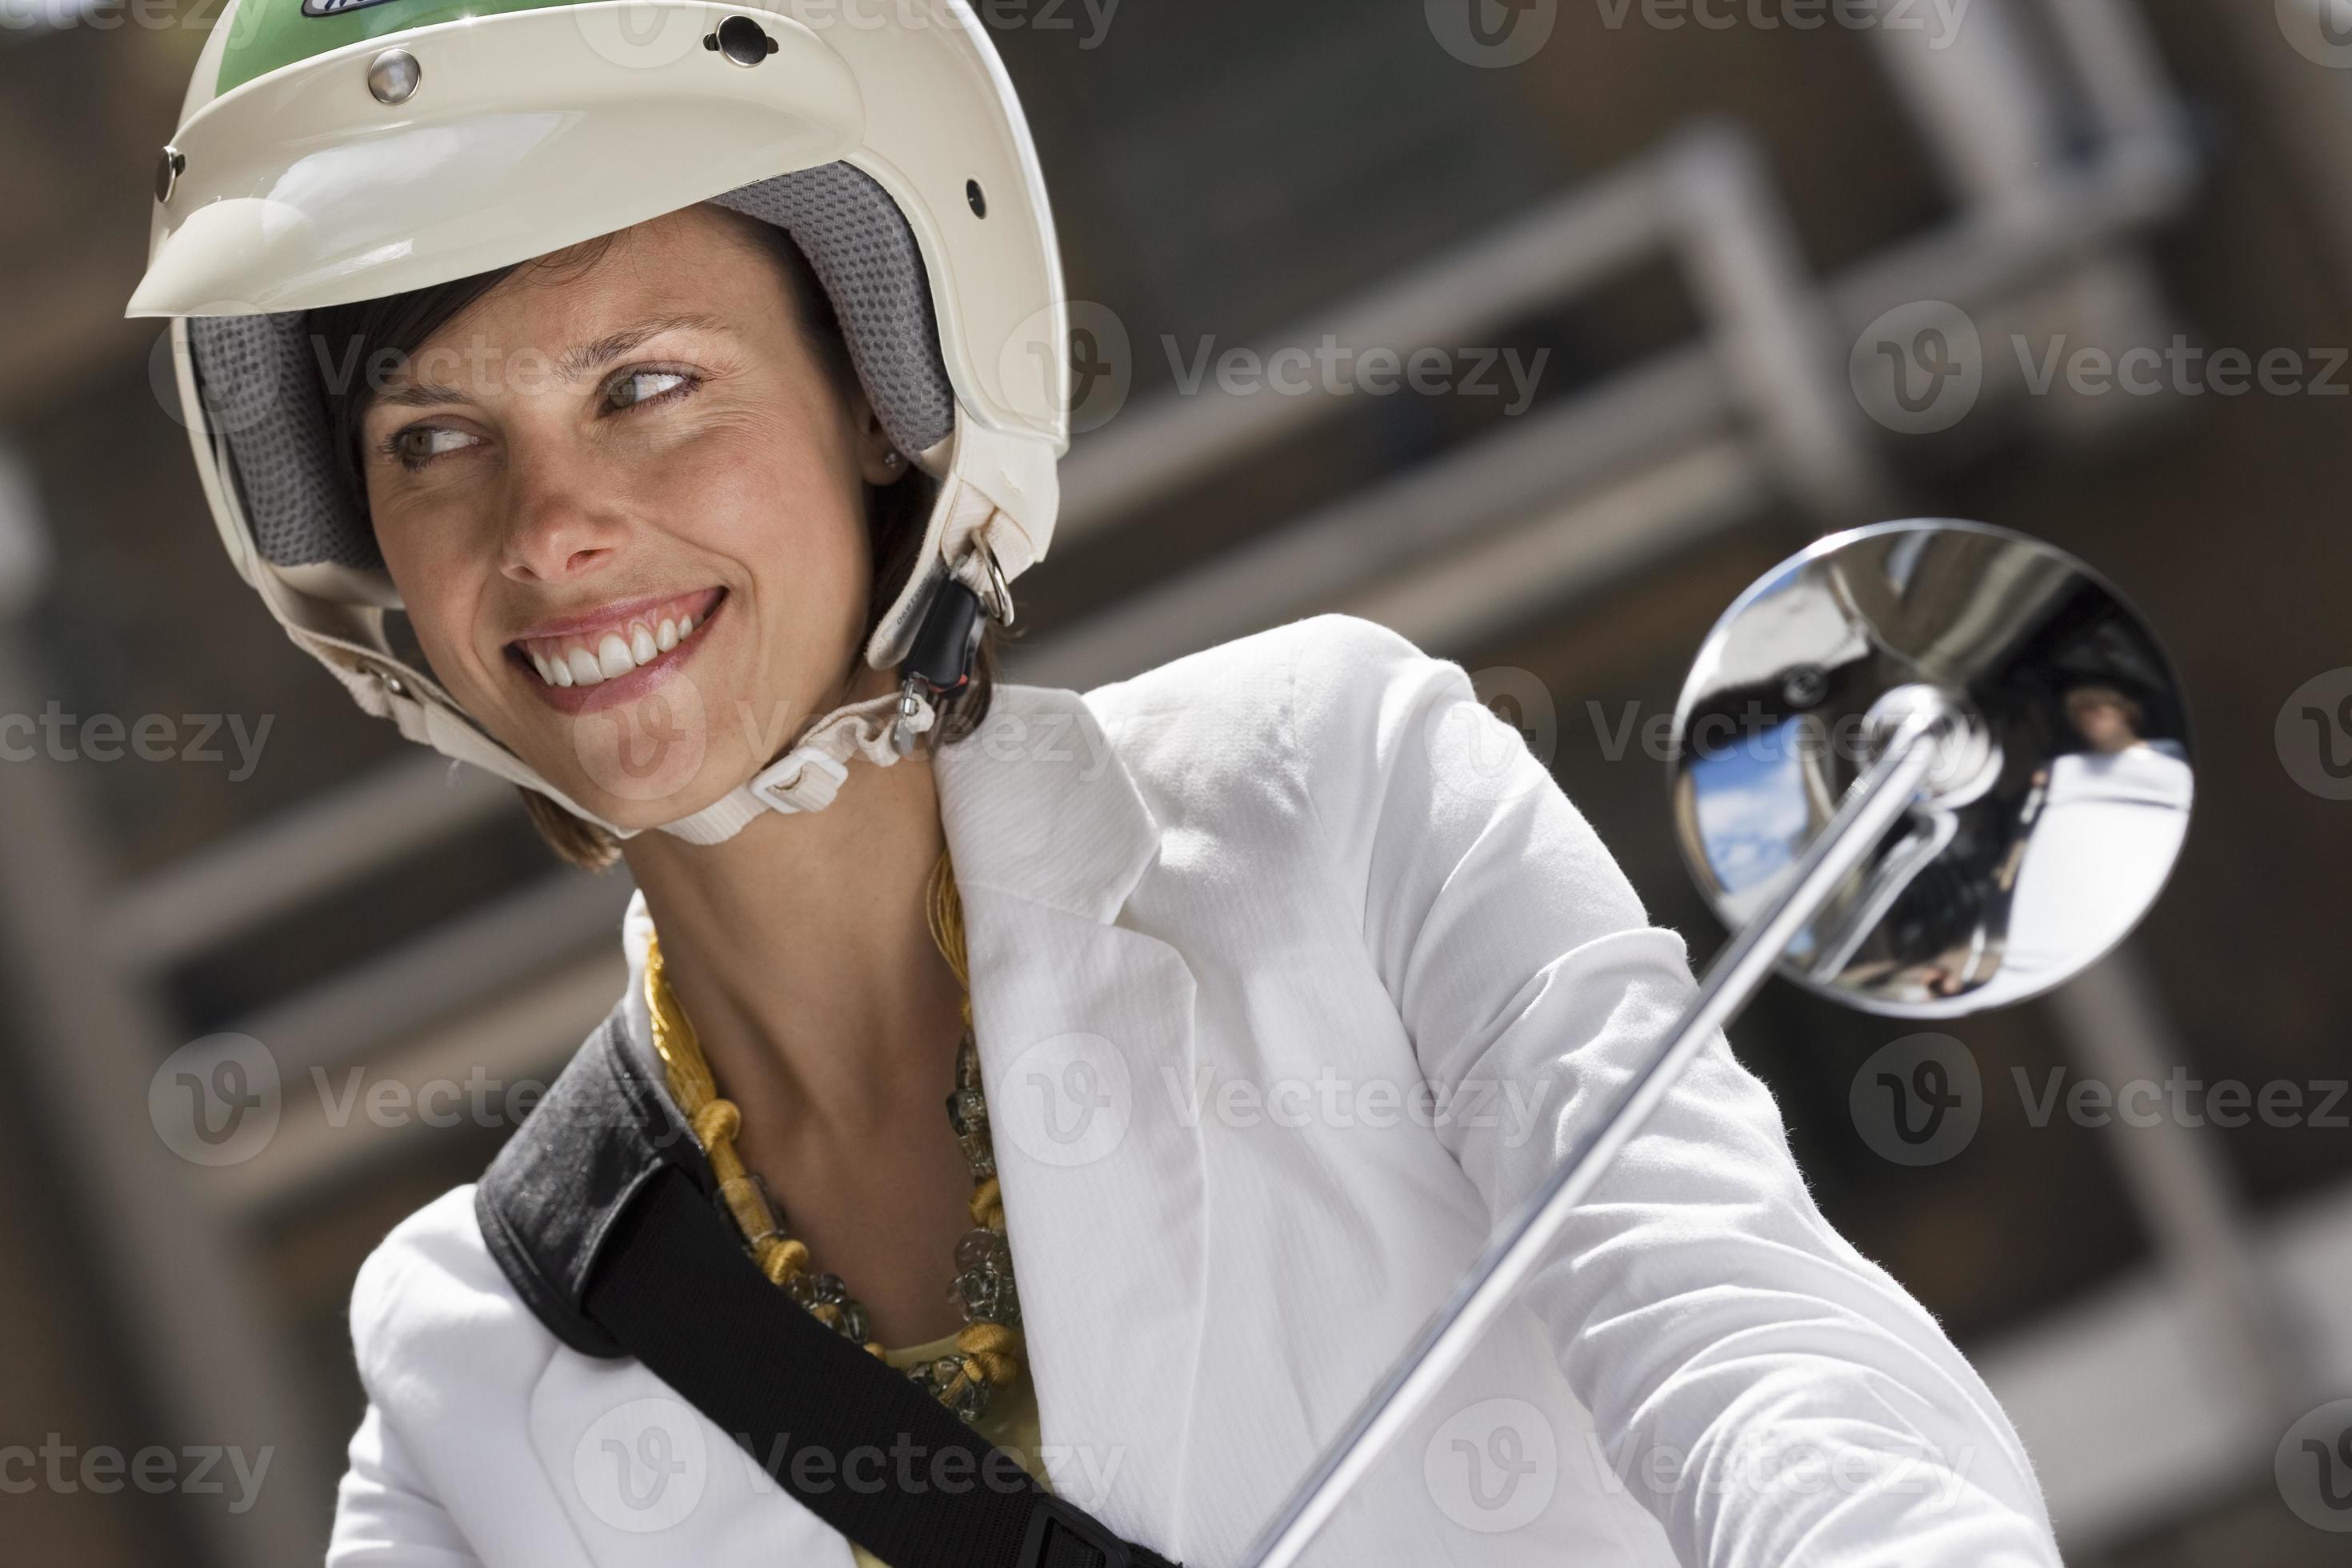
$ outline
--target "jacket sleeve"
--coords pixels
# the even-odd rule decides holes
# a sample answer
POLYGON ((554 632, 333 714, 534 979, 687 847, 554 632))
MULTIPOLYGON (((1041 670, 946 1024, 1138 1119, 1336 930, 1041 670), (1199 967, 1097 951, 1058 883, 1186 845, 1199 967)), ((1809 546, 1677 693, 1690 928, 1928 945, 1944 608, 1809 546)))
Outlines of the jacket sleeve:
POLYGON ((355 1279, 349 1310, 355 1368, 370 1403, 348 1446, 348 1468, 341 1482, 324 1568, 479 1568, 479 1557, 454 1519, 434 1478, 474 1461, 474 1456, 439 1452, 430 1425, 420 1437, 408 1415, 459 1405, 489 1384, 471 1357, 452 1351, 478 1338, 450 1331, 446 1321, 482 1318, 481 1300, 462 1287, 486 1265, 467 1259, 462 1241, 471 1222, 471 1188, 463 1186, 404 1219, 365 1259, 355 1279))
MULTIPOLYGON (((1618 1474, 1661 1521, 1680 1560, 1703 1568, 2041 1568, 2059 1563, 2043 1500, 2019 1438, 1981 1380, 1924 1308, 1825 1223, 1795 1166, 1775 1102, 1718 1036, 1624 1151, 1525 1289, 1618 1474)), ((1363 938, 1428 1077, 1442 1093, 1471 1079, 1520 1089, 1540 1108, 1533 1136, 1508 1139, 1481 1118, 1447 1119, 1436 1131, 1498 1219, 1516 1211, 1654 1051, 1696 989, 1682 939, 1652 924, 1622 870, 1516 731, 1477 700, 1465 670, 1367 621, 1330 615, 1295 625, 1291 731, 1312 814, 1350 898, 1360 895, 1363 938)))
POLYGON ((479 1568, 478 1560, 441 1506, 428 1494, 422 1476, 377 1405, 372 1401, 349 1446, 349 1467, 340 1484, 333 1527, 325 1568, 479 1568))

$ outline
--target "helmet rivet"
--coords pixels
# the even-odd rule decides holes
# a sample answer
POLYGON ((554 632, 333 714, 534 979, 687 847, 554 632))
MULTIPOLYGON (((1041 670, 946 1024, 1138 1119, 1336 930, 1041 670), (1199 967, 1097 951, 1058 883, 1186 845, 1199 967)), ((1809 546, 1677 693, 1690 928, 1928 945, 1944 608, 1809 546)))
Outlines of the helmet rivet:
POLYGON ((377 100, 388 106, 403 104, 413 96, 421 82, 421 67, 414 56, 404 48, 392 48, 382 52, 371 61, 367 74, 368 89, 377 100))
POLYGON ((167 143, 163 149, 157 165, 155 178, 155 193, 158 203, 168 203, 175 190, 177 179, 186 167, 185 155, 167 143))
POLYGON ((714 32, 703 39, 705 49, 721 53, 732 63, 748 68, 763 62, 768 57, 782 47, 751 16, 738 14, 723 18, 714 32))

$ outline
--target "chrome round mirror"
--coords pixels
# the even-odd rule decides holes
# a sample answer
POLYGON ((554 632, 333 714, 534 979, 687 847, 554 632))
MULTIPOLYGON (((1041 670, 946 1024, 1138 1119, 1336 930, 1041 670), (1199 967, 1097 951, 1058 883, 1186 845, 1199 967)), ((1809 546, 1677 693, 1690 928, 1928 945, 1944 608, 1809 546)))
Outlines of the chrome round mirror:
POLYGON ((1676 834, 1694 876, 1720 918, 1737 931, 1774 900, 1858 778, 1872 766, 1891 724, 1924 690, 1963 716, 1966 743, 1947 746, 1934 786, 1892 826, 1780 956, 1780 973, 1828 996, 1874 1013, 1914 1017, 1955 1016, 2042 994, 2096 961, 2126 935, 2160 892, 2182 845, 2193 796, 2186 710, 2179 682, 2147 626, 2112 586, 2065 552, 2002 529, 1931 519, 1877 525, 1826 538, 1776 569, 1741 596, 1708 636, 1677 706, 1670 780, 1676 834))

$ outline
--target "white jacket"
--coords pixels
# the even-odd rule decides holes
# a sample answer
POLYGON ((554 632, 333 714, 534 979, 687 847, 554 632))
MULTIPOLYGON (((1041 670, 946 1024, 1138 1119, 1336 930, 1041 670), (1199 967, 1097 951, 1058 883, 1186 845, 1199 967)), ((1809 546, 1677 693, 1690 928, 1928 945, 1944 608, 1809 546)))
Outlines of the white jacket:
MULTIPOLYGON (((1682 939, 1653 926, 1612 856, 1514 731, 1477 702, 1464 670, 1366 621, 1327 615, 1223 645, 1090 694, 1003 684, 989 723, 935 759, 942 818, 966 911, 972 1003, 1047 1460, 1058 1492, 1189 1568, 1231 1564, 1466 1264, 1672 1023, 1694 987, 1682 939)), ((1306 1561, 1339 1566, 1706 1564, 1706 1568, 2024 1568, 2059 1561, 2030 1461, 1987 1388, 1924 1310, 1824 1223, 1792 1162, 1774 1101, 1719 1039, 1670 1096, 1454 1384, 1329 1525, 1306 1561)), ((465 1187, 401 1224, 359 1273, 351 1327, 370 1406, 352 1445, 328 1563, 340 1568, 848 1566, 849 1547, 639 1363, 581 1355, 542 1328, 491 1260, 465 1187)), ((653 1059, 634 983, 628 1044, 653 1059)))

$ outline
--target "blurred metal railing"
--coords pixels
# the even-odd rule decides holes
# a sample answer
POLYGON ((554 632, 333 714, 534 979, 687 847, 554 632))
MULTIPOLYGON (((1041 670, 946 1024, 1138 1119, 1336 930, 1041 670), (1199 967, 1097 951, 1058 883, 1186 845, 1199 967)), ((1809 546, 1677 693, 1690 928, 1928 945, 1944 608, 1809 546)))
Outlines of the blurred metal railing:
MULTIPOLYGON (((194 1444, 242 1450, 268 1466, 268 1504, 238 1512, 191 1504, 183 1509, 190 1533, 217 1563, 292 1564, 315 1558, 331 1497, 341 1441, 293 1384, 246 1226, 214 1203, 159 1134, 150 1110, 155 1078, 176 1042, 158 1001, 88 935, 105 925, 104 855, 99 832, 60 764, 34 751, 0 767, 0 819, 8 831, 6 874, 0 876, 0 951, 26 1043, 18 1062, 70 1163, 58 1173, 53 1222, 88 1224, 88 1256, 110 1295, 119 1360, 152 1401, 158 1428, 146 1434, 173 1452, 194 1444)), ((0 714, 39 711, 41 682, 18 616, 32 598, 45 559, 29 486, 15 486, 13 454, 0 448, 0 714)))

